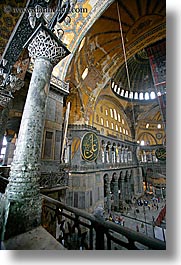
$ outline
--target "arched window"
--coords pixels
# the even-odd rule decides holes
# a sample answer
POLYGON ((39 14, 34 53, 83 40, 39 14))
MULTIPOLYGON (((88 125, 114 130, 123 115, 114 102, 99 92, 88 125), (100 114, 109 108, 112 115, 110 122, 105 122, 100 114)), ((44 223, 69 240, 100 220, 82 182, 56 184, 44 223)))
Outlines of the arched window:
POLYGON ((138 99, 138 92, 135 92, 134 99, 138 99))
POLYGON ((112 119, 113 117, 113 111, 110 107, 110 115, 112 119))
POLYGON ((114 112, 114 119, 117 120, 117 113, 115 109, 113 110, 114 112))
POLYGON ((141 100, 145 99, 143 97, 143 92, 140 92, 139 97, 140 101, 141 100))
POLYGON ((149 100, 149 93, 147 91, 145 94, 145 100, 149 100))
POLYGON ((155 92, 153 90, 150 94, 150 98, 153 99, 155 99, 156 95, 155 97, 155 92))

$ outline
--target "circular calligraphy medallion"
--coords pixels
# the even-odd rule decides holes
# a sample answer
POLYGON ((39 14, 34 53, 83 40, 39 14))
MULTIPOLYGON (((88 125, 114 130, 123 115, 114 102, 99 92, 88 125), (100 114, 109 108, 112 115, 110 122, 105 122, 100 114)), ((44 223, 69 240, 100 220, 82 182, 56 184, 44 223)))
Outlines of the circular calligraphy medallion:
POLYGON ((98 156, 99 150, 99 142, 98 138, 96 134, 91 132, 88 132, 83 136, 81 144, 81 152, 83 159, 89 162, 91 162, 95 160, 98 156))
POLYGON ((158 148, 155 152, 155 154, 158 160, 165 161, 166 159, 166 149, 164 148, 158 148))

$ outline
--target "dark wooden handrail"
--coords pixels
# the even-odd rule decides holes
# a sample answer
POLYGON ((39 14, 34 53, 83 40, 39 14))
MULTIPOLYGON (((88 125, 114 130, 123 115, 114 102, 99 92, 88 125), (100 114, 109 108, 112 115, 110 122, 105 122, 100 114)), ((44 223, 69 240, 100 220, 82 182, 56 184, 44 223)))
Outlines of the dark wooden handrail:
POLYGON ((59 215, 63 216, 75 222, 78 229, 80 225, 90 229, 90 232, 95 231, 95 249, 105 249, 104 234, 107 238, 107 249, 111 249, 111 241, 125 248, 130 249, 139 249, 135 243, 138 243, 145 246, 147 248, 145 249, 166 250, 166 243, 157 239, 151 238, 141 233, 139 233, 130 229, 114 223, 110 221, 105 220, 101 217, 99 218, 82 210, 78 209, 74 207, 68 206, 54 199, 47 196, 43 195, 44 204, 43 207, 46 207, 56 212, 56 218, 59 215), (81 218, 86 219, 90 224, 86 222, 81 220, 81 218), (122 237, 126 238, 128 243, 121 239, 122 237), (64 210, 69 212, 71 214, 64 213, 64 210), (56 208, 50 207, 52 203, 56 208), (48 203, 48 205, 45 204, 48 203))

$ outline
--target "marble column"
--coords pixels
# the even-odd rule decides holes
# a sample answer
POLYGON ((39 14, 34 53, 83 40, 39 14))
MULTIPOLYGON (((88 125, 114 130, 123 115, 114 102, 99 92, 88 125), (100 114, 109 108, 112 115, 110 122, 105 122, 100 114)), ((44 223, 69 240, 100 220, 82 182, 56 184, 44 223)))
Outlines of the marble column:
POLYGON ((106 205, 107 203, 106 207, 108 212, 108 215, 111 211, 111 194, 110 185, 110 181, 108 177, 107 179, 107 185, 106 194, 107 200, 106 205))
POLYGON ((118 211, 119 209, 119 198, 118 185, 118 181, 117 177, 115 177, 114 184, 114 189, 113 187, 114 193, 113 191, 114 195, 114 211, 118 211))
POLYGON ((37 33, 28 46, 30 57, 32 57, 34 61, 34 68, 31 79, 21 122, 15 153, 11 167, 9 182, 4 197, 4 205, 5 211, 2 238, 6 239, 18 234, 28 231, 41 224, 41 214, 42 202, 39 187, 41 152, 42 143, 46 109, 46 105, 51 75, 54 66, 63 58, 68 54, 66 49, 52 34, 43 28, 37 33))

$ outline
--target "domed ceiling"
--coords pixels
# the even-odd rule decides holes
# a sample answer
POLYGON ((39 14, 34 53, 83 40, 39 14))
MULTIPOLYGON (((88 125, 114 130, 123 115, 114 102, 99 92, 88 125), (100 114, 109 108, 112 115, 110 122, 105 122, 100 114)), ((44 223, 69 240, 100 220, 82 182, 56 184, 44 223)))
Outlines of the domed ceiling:
MULTIPOLYGON (((133 111, 135 116, 136 122, 146 119, 157 119, 156 122, 159 122, 163 113, 160 114, 160 108, 163 102, 158 102, 157 97, 157 92, 165 93, 166 81, 165 50, 166 28, 166 2, 163 0, 129 0, 107 1, 79 0, 77 5, 89 8, 87 14, 73 14, 73 23, 64 30, 65 34, 62 40, 66 42, 69 50, 75 52, 70 62, 66 60, 56 67, 56 77, 61 79, 61 73, 63 68, 65 80, 70 83, 70 93, 69 98, 74 98, 78 94, 79 108, 83 116, 88 116, 91 124, 91 117, 99 97, 108 97, 112 100, 116 99, 127 116, 130 120, 130 124, 133 123, 133 111), (101 14, 100 10, 94 15, 92 10, 97 10, 103 3, 108 8, 101 14), (144 100, 132 101, 136 98, 135 94, 131 96, 130 92, 139 93, 143 93, 143 95, 137 95, 144 100), (95 22, 90 28, 90 19, 95 22), (155 97, 150 97, 153 90, 155 93, 155 97), (157 52, 157 47, 163 51, 163 53, 157 52), (78 41, 79 47, 75 49, 78 41), (79 34, 77 39, 75 33, 79 34), (113 81, 117 86, 116 90, 113 81), (86 22, 88 26, 86 30, 86 22)), ((2 23, 0 43, 1 43, 0 52, 2 54, 5 43, 8 39, 13 29, 18 18, 17 14, 1 13, 0 22, 2 23), (7 20, 9 24, 7 28, 7 20)), ((13 4, 23 6, 25 1, 15 1, 8 3, 12 6, 13 4)), ((9 1, 2 1, 3 3, 9 1)))
POLYGON ((162 85, 157 87, 162 90, 161 92, 165 93, 166 83, 166 50, 165 46, 166 30, 166 8, 165 1, 159 1, 155 0, 151 1, 132 1, 121 0, 113 2, 94 24, 83 39, 72 60, 66 79, 70 83, 70 87, 73 92, 74 88, 78 91, 82 107, 85 111, 89 108, 94 108, 97 99, 101 96, 108 96, 118 99, 126 114, 131 118, 132 114, 132 105, 134 97, 133 95, 129 101, 129 93, 126 98, 117 93, 113 88, 112 81, 125 91, 143 93, 142 99, 154 99, 152 100, 141 100, 134 105, 135 118, 139 120, 145 117, 145 113, 149 114, 150 111, 154 117, 158 117, 157 113, 159 110, 156 91, 155 84, 162 83, 162 85), (160 72, 159 75, 159 81, 155 78, 156 66, 160 72), (129 72, 130 86, 128 84, 128 74, 129 72), (154 57, 154 66, 153 63, 152 57, 154 57), (155 92, 152 98, 151 93, 155 92), (157 49, 162 52, 157 52, 157 49))

